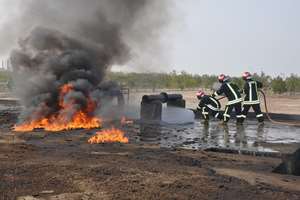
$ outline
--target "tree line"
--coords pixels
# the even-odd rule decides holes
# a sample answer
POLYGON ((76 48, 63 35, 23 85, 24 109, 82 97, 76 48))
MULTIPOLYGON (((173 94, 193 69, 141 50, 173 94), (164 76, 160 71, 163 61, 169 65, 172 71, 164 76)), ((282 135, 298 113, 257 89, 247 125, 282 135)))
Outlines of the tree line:
MULTIPOLYGON (((173 71, 170 73, 138 73, 110 72, 108 75, 108 79, 116 81, 120 83, 120 84, 128 86, 130 88, 136 88, 140 89, 149 88, 155 89, 156 88, 179 89, 196 88, 205 88, 212 89, 214 84, 217 80, 217 76, 204 74, 204 75, 195 74, 191 74, 184 71, 179 72, 173 71)), ((300 75, 292 74, 284 78, 280 76, 274 77, 267 75, 263 72, 259 74, 253 74, 254 79, 262 82, 265 90, 271 91, 277 94, 287 93, 292 94, 300 93, 300 75)), ((236 83, 242 89, 244 82, 241 77, 231 77, 232 81, 236 83)))
MULTIPOLYGON (((122 85, 128 86, 129 88, 136 89, 154 89, 158 88, 175 89, 202 88, 212 89, 215 82, 217 82, 217 76, 204 74, 205 75, 195 74, 191 74, 184 71, 179 72, 173 71, 170 73, 137 73, 133 72, 129 73, 119 72, 108 72, 107 79, 115 81, 122 85)), ((264 90, 272 91, 273 93, 280 94, 287 93, 291 94, 295 94, 300 93, 300 76, 296 74, 291 74, 287 77, 284 78, 280 76, 274 77, 267 75, 263 72, 257 74, 253 74, 253 77, 257 80, 262 82, 264 86, 264 90)), ((0 71, 0 82, 5 83, 10 83, 7 85, 13 85, 11 77, 11 72, 2 70, 4 71, 0 71)), ((242 89, 244 82, 241 77, 231 77, 233 82, 235 82, 242 89)))

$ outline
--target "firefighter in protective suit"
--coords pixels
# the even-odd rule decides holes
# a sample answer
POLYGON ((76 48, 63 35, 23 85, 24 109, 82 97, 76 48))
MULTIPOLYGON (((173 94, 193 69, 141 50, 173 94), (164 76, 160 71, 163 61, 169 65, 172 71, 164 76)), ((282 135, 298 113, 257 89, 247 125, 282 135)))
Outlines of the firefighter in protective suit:
POLYGON ((244 72, 242 76, 245 81, 244 87, 243 89, 243 93, 245 96, 244 98, 242 116, 243 120, 247 118, 246 117, 250 108, 252 107, 255 112, 257 120, 262 123, 264 121, 264 117, 261 111, 260 104, 259 96, 258 93, 258 89, 262 88, 263 87, 262 83, 253 79, 252 75, 248 72, 244 72))
POLYGON ((220 112, 221 105, 219 101, 215 98, 211 96, 205 94, 203 91, 199 90, 196 94, 197 97, 200 101, 198 105, 197 110, 201 112, 204 120, 207 123, 209 119, 209 115, 213 115, 212 116, 221 120, 222 120, 222 116, 220 112))
POLYGON ((226 76, 224 74, 220 74, 218 78, 219 82, 222 84, 220 88, 212 95, 216 96, 220 95, 224 95, 227 97, 228 101, 228 102, 225 107, 225 110, 223 114, 223 122, 227 123, 230 119, 231 115, 231 111, 232 112, 234 108, 235 110, 237 122, 238 124, 243 123, 242 113, 242 99, 240 91, 237 85, 233 83, 230 81, 230 77, 226 76))

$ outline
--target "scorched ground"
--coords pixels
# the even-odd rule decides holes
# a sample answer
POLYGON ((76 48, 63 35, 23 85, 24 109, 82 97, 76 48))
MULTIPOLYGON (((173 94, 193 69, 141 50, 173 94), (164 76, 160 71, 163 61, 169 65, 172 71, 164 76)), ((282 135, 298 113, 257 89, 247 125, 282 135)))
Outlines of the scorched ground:
MULTIPOLYGON (((1 116, 0 175, 1 179, 0 188, 0 199, 15 199, 22 196, 30 196, 34 199, 147 199, 288 199, 300 199, 299 177, 291 176, 286 176, 269 173, 279 163, 280 159, 213 153, 198 151, 162 149, 155 145, 136 143, 123 144, 119 143, 109 144, 90 144, 86 141, 93 135, 95 131, 83 130, 62 131, 55 133, 40 130, 24 134, 13 132, 9 129, 15 124, 17 113, 12 111, 2 111, 1 116)), ((129 139, 136 137, 137 130, 130 128, 130 124, 123 126, 117 122, 113 126, 123 129, 129 139)), ((103 124, 104 128, 110 128, 112 124, 103 124)))

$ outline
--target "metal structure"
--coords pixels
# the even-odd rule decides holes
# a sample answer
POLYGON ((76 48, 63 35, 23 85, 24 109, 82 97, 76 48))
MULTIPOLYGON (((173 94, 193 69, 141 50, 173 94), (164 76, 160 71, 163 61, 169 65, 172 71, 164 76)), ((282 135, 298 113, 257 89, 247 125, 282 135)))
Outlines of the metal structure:
POLYGON ((185 108, 185 100, 184 100, 182 95, 180 94, 168 94, 164 92, 157 95, 144 95, 142 98, 141 106, 141 110, 140 115, 141 113, 141 120, 161 121, 162 113, 162 104, 166 102, 168 107, 178 107, 185 108))

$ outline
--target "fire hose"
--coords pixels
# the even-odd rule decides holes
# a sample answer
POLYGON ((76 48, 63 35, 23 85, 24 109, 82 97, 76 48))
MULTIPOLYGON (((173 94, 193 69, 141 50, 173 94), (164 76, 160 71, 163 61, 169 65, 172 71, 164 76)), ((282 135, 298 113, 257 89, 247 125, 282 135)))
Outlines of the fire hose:
POLYGON ((217 99, 219 101, 227 97, 224 96, 217 99))
POLYGON ((265 93, 261 90, 260 91, 263 97, 265 109, 265 113, 267 117, 271 123, 283 125, 294 126, 300 126, 300 123, 285 122, 273 120, 270 115, 268 110, 267 101, 265 93))

